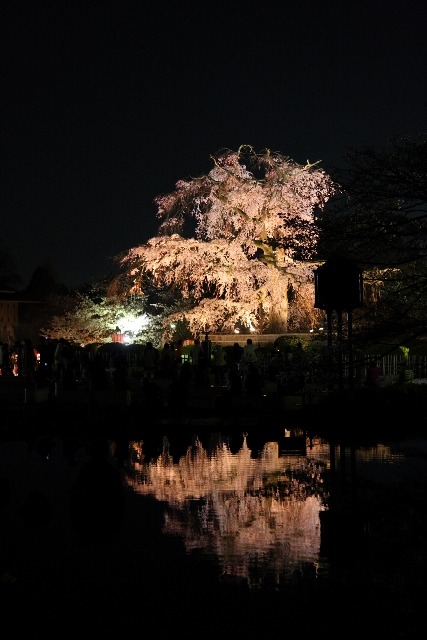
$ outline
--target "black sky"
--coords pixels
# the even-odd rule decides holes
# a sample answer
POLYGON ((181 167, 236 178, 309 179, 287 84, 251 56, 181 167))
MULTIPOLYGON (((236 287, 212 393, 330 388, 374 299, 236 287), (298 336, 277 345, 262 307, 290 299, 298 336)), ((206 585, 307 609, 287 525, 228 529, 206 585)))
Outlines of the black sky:
POLYGON ((60 282, 73 286, 91 282, 110 273, 112 257, 153 237, 158 225, 153 198, 173 190, 177 180, 204 173, 211 168, 210 155, 224 148, 236 149, 242 144, 251 144, 258 151, 269 147, 301 163, 318 161, 328 171, 340 164, 348 147, 384 146, 391 137, 427 132, 426 47, 427 3, 421 0, 356 2, 296 0, 245 2, 144 2, 135 0, 70 2, 14 0, 3 4, 0 24, 1 76, 0 148, 1 166, 0 200, 2 227, 0 246, 13 249, 24 287, 37 266, 50 261, 60 282))

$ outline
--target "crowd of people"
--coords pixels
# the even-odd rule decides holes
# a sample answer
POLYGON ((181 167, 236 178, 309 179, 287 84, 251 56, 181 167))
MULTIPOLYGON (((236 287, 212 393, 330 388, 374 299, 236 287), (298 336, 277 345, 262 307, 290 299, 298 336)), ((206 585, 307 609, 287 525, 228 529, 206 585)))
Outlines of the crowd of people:
POLYGON ((253 395, 260 393, 262 385, 261 375, 257 364, 257 351, 250 337, 242 347, 236 342, 231 349, 218 344, 213 345, 206 334, 205 339, 195 338, 191 347, 184 356, 182 340, 166 342, 159 348, 150 341, 146 343, 138 362, 138 379, 135 383, 135 373, 130 366, 124 350, 111 351, 99 349, 93 352, 74 348, 65 338, 55 339, 41 338, 35 347, 29 339, 18 342, 11 348, 5 343, 0 344, 0 376, 24 376, 36 386, 53 386, 60 384, 63 389, 84 382, 91 391, 124 390, 135 390, 138 383, 149 403, 160 395, 184 399, 194 388, 215 386, 229 389, 231 393, 240 394, 246 390, 253 395))
POLYGON ((43 386, 54 380, 71 380, 79 375, 78 370, 80 364, 76 359, 73 347, 63 338, 56 340, 50 340, 41 336, 38 342, 35 346, 30 339, 25 339, 15 342, 11 348, 7 343, 1 343, 0 354, 0 376, 25 377, 37 386, 43 386))
MULTIPOLYGON (((116 349, 110 348, 118 345, 105 345, 96 350, 78 349, 62 338, 54 340, 41 337, 35 348, 29 339, 18 342, 11 348, 5 343, 0 344, 0 376, 25 376, 37 386, 49 386, 56 396, 58 388, 64 389, 79 384, 94 392, 125 391, 132 398, 153 406, 167 403, 183 406, 196 388, 217 387, 225 395, 238 396, 243 394, 251 398, 260 397, 268 387, 274 388, 281 393, 294 394, 302 393, 307 380, 307 364, 303 347, 299 345, 285 353, 273 350, 266 355, 264 351, 257 349, 249 336, 243 346, 236 341, 231 347, 211 342, 207 333, 204 338, 195 337, 190 347, 185 348, 182 340, 164 342, 162 346, 156 346, 150 341, 140 347, 136 368, 128 359, 125 347, 116 349)), ((384 378, 381 368, 373 360, 368 367, 366 385, 378 386, 384 378)))
POLYGON ((6 342, 0 342, 0 375, 5 376, 33 376, 37 370, 38 365, 37 354, 37 350, 33 348, 31 340, 27 339, 20 341, 16 341, 11 348, 6 342))

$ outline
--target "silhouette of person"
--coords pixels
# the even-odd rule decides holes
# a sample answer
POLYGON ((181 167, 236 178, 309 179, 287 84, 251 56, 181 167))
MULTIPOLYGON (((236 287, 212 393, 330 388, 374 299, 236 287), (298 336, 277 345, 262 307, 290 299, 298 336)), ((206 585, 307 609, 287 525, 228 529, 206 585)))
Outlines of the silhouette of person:
POLYGON ((159 352, 154 346, 152 342, 148 341, 145 346, 142 358, 142 364, 144 372, 144 378, 151 380, 155 378, 157 371, 159 360, 159 352))
POLYGON ((262 377, 255 363, 249 363, 245 378, 245 388, 246 392, 249 397, 259 397, 262 391, 263 381, 262 377))
POLYGON ((378 364, 376 360, 372 360, 369 364, 367 372, 366 382, 367 386, 376 387, 380 386, 381 382, 383 381, 384 375, 383 369, 378 364))
POLYGON ((200 370, 199 366, 201 350, 200 339, 195 337, 194 343, 190 350, 190 354, 191 362, 193 373, 193 379, 196 385, 200 384, 200 370))
POLYGON ((235 342, 233 345, 231 352, 231 362, 229 363, 230 367, 231 368, 235 367, 237 368, 242 357, 243 349, 239 343, 235 342))
POLYGON ((226 352, 220 344, 216 346, 213 357, 213 363, 212 363, 215 379, 215 384, 219 386, 224 386, 226 377, 227 367, 227 356, 226 352))
POLYGON ((92 390, 95 391, 106 390, 109 386, 107 373, 104 360, 101 354, 96 354, 93 360, 92 365, 89 370, 90 384, 92 390))
POLYGON ((246 344, 243 348, 243 352, 242 356, 244 361, 247 367, 250 363, 255 363, 257 362, 257 358, 256 349, 251 338, 247 338, 246 344))

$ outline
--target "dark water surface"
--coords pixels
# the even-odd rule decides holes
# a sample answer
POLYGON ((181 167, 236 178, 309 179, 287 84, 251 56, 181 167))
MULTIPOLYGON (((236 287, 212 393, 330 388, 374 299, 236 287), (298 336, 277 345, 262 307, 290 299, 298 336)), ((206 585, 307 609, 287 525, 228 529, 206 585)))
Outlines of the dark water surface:
POLYGON ((80 638, 90 631, 109 638, 125 632, 143 635, 222 633, 230 636, 293 632, 303 639, 323 632, 336 639, 350 633, 366 637, 417 638, 424 636, 427 521, 427 440, 417 439, 375 443, 368 446, 340 446, 313 436, 303 442, 286 438, 284 432, 268 442, 258 433, 218 434, 204 428, 201 433, 170 437, 142 433, 134 439, 93 439, 59 436, 0 443, 0 591, 3 620, 14 630, 6 638, 30 631, 32 637, 80 638))

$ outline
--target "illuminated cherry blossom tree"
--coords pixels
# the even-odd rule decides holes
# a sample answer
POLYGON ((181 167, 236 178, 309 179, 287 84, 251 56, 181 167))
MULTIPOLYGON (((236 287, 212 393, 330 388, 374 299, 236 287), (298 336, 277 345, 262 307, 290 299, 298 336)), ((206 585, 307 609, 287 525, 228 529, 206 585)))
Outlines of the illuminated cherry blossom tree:
POLYGON ((194 335, 210 331, 232 331, 236 329, 279 332, 288 329, 290 317, 296 322, 309 323, 313 313, 313 265, 318 237, 316 214, 334 193, 335 188, 329 176, 315 164, 299 165, 280 153, 267 150, 257 154, 252 147, 244 145, 236 151, 227 150, 212 157, 213 169, 206 175, 177 182, 174 192, 156 198, 157 216, 161 220, 158 235, 143 245, 131 249, 117 258, 122 271, 114 284, 115 291, 127 294, 157 290, 183 302, 184 308, 167 318, 167 323, 178 320, 185 321, 194 335), (299 311, 292 313, 290 308, 299 306, 299 311))

